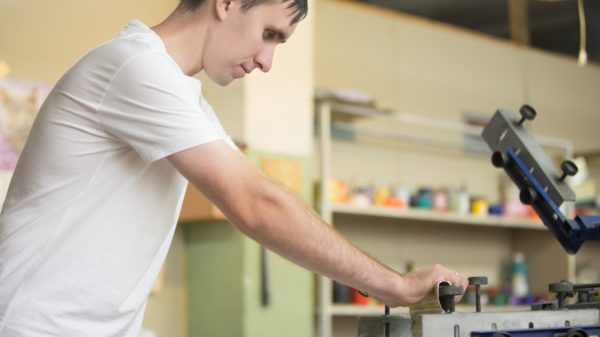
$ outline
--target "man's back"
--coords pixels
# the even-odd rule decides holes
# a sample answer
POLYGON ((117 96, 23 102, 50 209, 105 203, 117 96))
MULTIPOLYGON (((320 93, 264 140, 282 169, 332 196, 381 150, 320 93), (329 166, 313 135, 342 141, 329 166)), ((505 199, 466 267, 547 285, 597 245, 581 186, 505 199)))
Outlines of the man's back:
POLYGON ((136 336, 142 319, 146 299, 167 252, 175 227, 176 219, 187 182, 164 157, 174 152, 213 140, 227 138, 212 112, 206 112, 208 106, 199 100, 200 82, 183 74, 167 53, 159 37, 139 21, 134 21, 115 39, 93 50, 70 69, 56 85, 41 109, 16 169, 0 219, 0 336, 136 336))

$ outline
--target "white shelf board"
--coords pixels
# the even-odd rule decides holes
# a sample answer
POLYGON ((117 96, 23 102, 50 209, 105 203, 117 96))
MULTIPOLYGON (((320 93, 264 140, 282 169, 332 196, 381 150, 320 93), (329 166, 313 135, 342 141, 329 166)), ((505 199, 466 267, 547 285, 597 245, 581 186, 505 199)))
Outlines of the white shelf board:
MULTIPOLYGON (((372 305, 366 306, 347 304, 333 304, 331 308, 331 316, 379 316, 384 314, 384 306, 374 306, 372 305)), ((391 308, 391 314, 396 315, 408 315, 409 311, 407 307, 401 307, 397 308, 391 308)))
MULTIPOLYGON (((330 311, 332 316, 376 316, 384 315, 384 306, 363 306, 348 304, 333 304, 330 311)), ((530 306, 521 306, 482 306, 482 312, 514 312, 531 311, 530 306)), ((391 308, 391 315, 408 315, 410 310, 406 307, 400 307, 398 308, 391 308)), ((471 312, 475 312, 475 307, 470 305, 456 305, 456 311, 466 313, 471 312)))
POLYGON ((546 227, 538 220, 526 218, 515 218, 500 216, 484 216, 464 215, 448 212, 441 212, 430 210, 407 208, 401 209, 388 207, 366 206, 357 206, 345 204, 333 204, 331 207, 333 214, 340 214, 370 216, 378 217, 395 218, 405 220, 411 220, 428 221, 440 223, 457 224, 461 224, 496 227, 532 229, 546 230, 546 227))

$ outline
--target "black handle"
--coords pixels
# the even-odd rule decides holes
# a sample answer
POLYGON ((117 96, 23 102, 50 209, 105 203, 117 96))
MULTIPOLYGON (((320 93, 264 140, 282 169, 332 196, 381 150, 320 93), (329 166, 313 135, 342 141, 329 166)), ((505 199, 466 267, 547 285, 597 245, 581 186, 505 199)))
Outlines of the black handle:
POLYGON ((439 287, 439 300, 443 310, 447 313, 451 313, 455 311, 454 297, 458 295, 463 295, 464 291, 463 287, 459 286, 454 286, 442 283, 439 287))
POLYGON ((572 283, 563 280, 563 281, 557 283, 553 283, 549 284, 549 291, 555 293, 556 293, 556 297, 558 302, 558 308, 562 310, 565 306, 565 301, 567 297, 573 297, 575 293, 574 292, 574 287, 572 283))
POLYGON ((563 181, 567 176, 573 176, 577 174, 578 172, 578 168, 575 163, 569 160, 566 160, 561 163, 561 169, 563 173, 561 177, 560 176, 559 181, 563 181))
POLYGON ((522 117, 520 121, 519 120, 518 125, 522 125, 522 123, 526 120, 532 120, 536 118, 537 112, 530 106, 525 104, 521 107, 519 111, 522 117))
POLYGON ((481 312, 481 299, 480 295, 481 293, 480 286, 483 285, 487 285, 488 283, 488 278, 483 276, 484 277, 469 277, 468 279, 469 285, 474 285, 476 290, 476 312, 481 312))

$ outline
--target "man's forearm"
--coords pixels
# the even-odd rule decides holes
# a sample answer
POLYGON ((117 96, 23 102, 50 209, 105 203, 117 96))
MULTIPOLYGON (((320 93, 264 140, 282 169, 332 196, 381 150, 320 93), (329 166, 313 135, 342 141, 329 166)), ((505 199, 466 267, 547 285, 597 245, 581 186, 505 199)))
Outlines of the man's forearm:
POLYGON ((255 219, 256 225, 248 228, 240 227, 246 234, 285 258, 315 272, 368 292, 374 297, 384 300, 392 305, 402 305, 404 301, 390 303, 392 298, 398 301, 398 295, 402 286, 402 277, 361 251, 340 235, 329 225, 324 222, 305 202, 283 187, 267 179, 261 188, 260 197, 256 198, 255 211, 259 216, 255 219))

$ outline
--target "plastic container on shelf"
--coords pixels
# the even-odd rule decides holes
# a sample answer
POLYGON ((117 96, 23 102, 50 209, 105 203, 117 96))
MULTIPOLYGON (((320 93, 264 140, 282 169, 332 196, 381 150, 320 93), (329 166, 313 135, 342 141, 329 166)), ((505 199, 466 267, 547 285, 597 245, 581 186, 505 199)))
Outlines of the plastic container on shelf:
POLYGON ((489 204, 487 200, 485 198, 481 197, 473 197, 471 200, 471 214, 475 216, 486 216, 490 213, 488 213, 489 204))
POLYGON ((525 299, 529 296, 528 269, 525 261, 525 257, 522 252, 518 252, 514 255, 511 267, 511 289, 512 297, 511 304, 522 304, 525 299))

